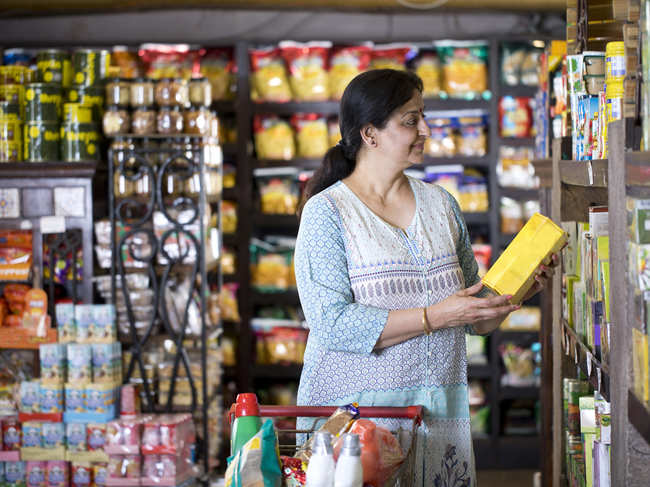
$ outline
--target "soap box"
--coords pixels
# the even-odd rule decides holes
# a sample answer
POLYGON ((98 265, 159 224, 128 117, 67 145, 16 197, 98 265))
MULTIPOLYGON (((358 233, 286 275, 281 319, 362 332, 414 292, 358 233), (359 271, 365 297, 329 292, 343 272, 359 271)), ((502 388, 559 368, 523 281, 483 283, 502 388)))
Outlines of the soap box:
POLYGON ((542 263, 549 265, 551 254, 560 252, 567 241, 567 234, 550 220, 536 212, 516 236, 512 242, 486 274, 482 281, 485 286, 499 295, 512 295, 511 304, 517 304, 521 303, 525 295, 535 282, 534 278, 535 272, 542 263))
POLYGON ((40 408, 42 413, 62 413, 64 409, 63 384, 49 384, 41 383, 40 388, 40 408))
POLYGON ((60 303, 55 305, 55 314, 57 323, 58 337, 58 341, 60 344, 64 344, 76 341, 77 337, 77 332, 76 330, 74 305, 71 303, 60 303))
POLYGON ((53 344, 41 344, 39 348, 39 352, 41 375, 41 381, 59 383, 64 382, 65 374, 66 352, 65 345, 55 343, 53 344))
POLYGON ((65 425, 61 422, 44 422, 41 426, 41 443, 43 448, 52 449, 66 446, 65 445, 65 425))
POLYGON ((66 446, 69 451, 87 451, 87 444, 86 425, 82 423, 66 423, 66 446))
POLYGON ((69 412, 81 413, 86 412, 85 403, 85 383, 76 382, 74 383, 66 383, 65 388, 65 409, 69 412))
POLYGON ((68 373, 68 381, 70 382, 89 383, 92 379, 92 350, 90 344, 67 344, 67 351, 68 373))
POLYGON ((22 381, 20 387, 20 411, 24 413, 36 413, 40 412, 40 383, 37 381, 22 381))

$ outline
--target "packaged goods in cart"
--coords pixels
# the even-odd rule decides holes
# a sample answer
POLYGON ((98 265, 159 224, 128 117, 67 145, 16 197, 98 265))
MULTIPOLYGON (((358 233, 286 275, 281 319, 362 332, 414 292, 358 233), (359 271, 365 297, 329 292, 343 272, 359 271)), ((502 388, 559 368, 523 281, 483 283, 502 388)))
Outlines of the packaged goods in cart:
POLYGON ((292 96, 291 90, 288 79, 288 75, 284 60, 281 54, 281 50, 275 47, 269 47, 265 48, 253 49, 249 50, 252 74, 251 79, 251 86, 252 90, 251 97, 254 101, 287 102, 291 100, 292 96))
POLYGON ((442 72, 438 55, 435 49, 420 49, 418 55, 412 62, 415 73, 419 76, 423 83, 423 90, 422 94, 424 98, 431 98, 439 96, 442 88, 441 78, 442 72))
POLYGON ((297 183, 298 168, 287 167, 285 168, 262 168, 254 170, 254 175, 260 197, 260 208, 262 213, 267 214, 296 214, 299 197, 297 183))
POLYGON ((292 116, 291 121, 296 136, 297 150, 298 157, 311 158, 322 158, 329 148, 328 131, 328 126, 325 117, 314 113, 309 114, 296 114, 292 116))
POLYGON ((395 43, 396 44, 386 44, 373 46, 370 64, 370 69, 388 69, 405 70, 406 66, 407 56, 413 49, 412 45, 395 43))
POLYGON ((486 43, 480 42, 471 42, 441 41, 435 43, 442 65, 443 75, 443 90, 448 97, 470 98, 477 98, 483 96, 488 89, 487 63, 488 47, 486 43))
POLYGON ((332 46, 332 42, 322 41, 317 41, 305 43, 301 43, 290 41, 284 41, 279 44, 279 48, 288 68, 290 76, 289 80, 294 101, 326 101, 329 97, 328 68, 329 52, 332 46))
POLYGON ((332 48, 330 60, 329 83, 329 88, 330 96, 336 100, 340 100, 346 87, 354 77, 368 69, 372 53, 372 46, 370 43, 356 46, 339 46, 332 48))
POLYGON ((282 479, 281 464, 278 453, 278 440, 272 420, 268 419, 263 424, 260 431, 238 451, 234 458, 230 457, 226 475, 226 486, 232 486, 236 485, 249 486, 257 485, 265 487, 275 487, 281 484, 282 479))
POLYGON ((201 58, 200 65, 200 73, 207 78, 211 86, 212 101, 230 100, 234 98, 236 89, 236 83, 235 76, 236 68, 233 56, 233 48, 212 48, 206 50, 205 55, 201 58))
MULTIPOLYGON (((357 402, 348 405, 339 407, 326 421, 319 429, 319 431, 327 431, 334 437, 338 437, 347 432, 354 423, 360 416, 357 402)), ((313 435, 302 446, 297 452, 295 457, 301 459, 305 462, 309 462, 313 440, 313 435)))
POLYGON ((255 115, 253 125, 255 149, 259 159, 289 160, 295 157, 295 147, 293 130, 288 122, 274 115, 255 115))

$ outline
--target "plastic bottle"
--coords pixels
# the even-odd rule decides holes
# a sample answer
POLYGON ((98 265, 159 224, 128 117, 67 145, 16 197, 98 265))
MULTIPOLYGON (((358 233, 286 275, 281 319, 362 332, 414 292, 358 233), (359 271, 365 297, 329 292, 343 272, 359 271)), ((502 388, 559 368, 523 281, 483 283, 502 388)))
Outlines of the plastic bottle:
POLYGON ((310 459, 306 475, 306 487, 334 487, 335 463, 333 456, 332 437, 328 431, 320 431, 315 433, 314 440, 312 447, 312 455, 310 459))
POLYGON ((236 454, 261 428, 261 419, 256 395, 252 393, 243 393, 237 395, 235 406, 235 421, 234 419, 231 435, 231 456, 236 454))
POLYGON ((336 466, 335 473, 334 487, 362 487, 363 483, 363 469, 361 461, 361 449, 359 435, 347 433, 343 437, 343 445, 340 451, 336 466))

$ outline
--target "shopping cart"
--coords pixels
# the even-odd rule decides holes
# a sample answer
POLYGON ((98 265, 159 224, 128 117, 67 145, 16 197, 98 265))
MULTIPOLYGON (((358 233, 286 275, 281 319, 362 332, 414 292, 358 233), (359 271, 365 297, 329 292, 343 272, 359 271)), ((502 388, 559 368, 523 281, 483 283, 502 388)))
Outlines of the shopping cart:
MULTIPOLYGON (((330 417, 337 410, 337 406, 264 406, 260 405, 260 415, 264 417, 273 418, 278 432, 280 452, 282 455, 293 456, 299 447, 296 443, 297 435, 304 435, 303 440, 313 434, 324 420, 330 417), (315 419, 308 429, 297 429, 291 426, 284 420, 297 417, 315 419)), ((416 433, 422 420, 423 406, 409 406, 407 407, 359 407, 360 417, 371 419, 394 419, 410 425, 408 428, 401 428, 391 430, 398 440, 402 449, 406 454, 404 461, 398 470, 383 487, 407 487, 413 484, 417 450, 416 433)), ((234 404, 228 415, 231 423, 234 418, 234 404)))

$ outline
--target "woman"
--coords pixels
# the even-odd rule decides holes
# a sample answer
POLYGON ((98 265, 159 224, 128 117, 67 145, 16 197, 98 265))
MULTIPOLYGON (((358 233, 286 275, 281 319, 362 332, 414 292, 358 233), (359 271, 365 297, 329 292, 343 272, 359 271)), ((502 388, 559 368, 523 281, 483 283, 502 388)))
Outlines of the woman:
MULTIPOLYGON (((298 292, 310 331, 298 395, 298 405, 339 405, 357 402, 363 406, 425 405, 425 418, 417 438, 416 476, 412 486, 469 486, 476 485, 469 417, 465 332, 491 333, 509 313, 520 307, 509 304, 510 296, 489 296, 482 288, 467 229, 456 200, 441 188, 406 176, 403 170, 422 162, 425 139, 431 135, 423 117, 422 81, 414 74, 387 69, 369 71, 356 77, 346 88, 340 106, 341 141, 325 155, 324 161, 308 185, 296 246, 295 265, 298 292), (453 464, 452 471, 442 467, 453 464)), ((540 290, 552 273, 552 268, 541 267, 529 297, 540 290)), ((383 424, 392 429, 401 425, 391 419, 383 424)))

